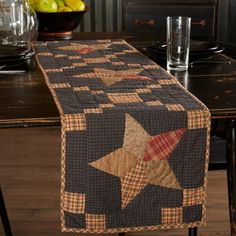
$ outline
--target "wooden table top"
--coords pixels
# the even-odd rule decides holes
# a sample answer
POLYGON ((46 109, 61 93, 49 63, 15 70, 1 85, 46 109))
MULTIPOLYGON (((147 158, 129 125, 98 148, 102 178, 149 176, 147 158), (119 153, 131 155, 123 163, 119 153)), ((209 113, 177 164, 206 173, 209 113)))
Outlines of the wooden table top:
MULTIPOLYGON (((31 60, 30 69, 26 74, 5 75, 0 74, 0 127, 16 127, 35 126, 60 125, 60 117, 55 104, 42 74, 33 60, 31 60)), ((212 118, 217 118, 236 117, 236 61, 221 54, 212 56, 211 60, 229 62, 231 63, 219 64, 197 64, 192 67, 191 66, 187 72, 177 72, 173 74, 180 82, 187 89, 204 103, 210 110, 212 118)), ((79 35, 81 39, 115 38, 122 37, 122 35, 118 33, 99 34, 95 33, 88 34, 84 33, 79 35)), ((140 44, 134 42, 130 42, 139 49, 140 44)), ((127 39, 128 42, 133 40, 127 39)))

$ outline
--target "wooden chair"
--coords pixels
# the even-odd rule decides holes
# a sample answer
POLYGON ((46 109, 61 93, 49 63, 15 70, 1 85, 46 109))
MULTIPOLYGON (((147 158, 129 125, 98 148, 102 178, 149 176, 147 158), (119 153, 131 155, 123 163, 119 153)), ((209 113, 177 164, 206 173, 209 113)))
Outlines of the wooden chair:
POLYGON ((2 222, 2 223, 5 233, 6 236, 12 236, 12 233, 9 220, 8 217, 6 208, 2 192, 1 187, 0 185, 0 214, 2 222))

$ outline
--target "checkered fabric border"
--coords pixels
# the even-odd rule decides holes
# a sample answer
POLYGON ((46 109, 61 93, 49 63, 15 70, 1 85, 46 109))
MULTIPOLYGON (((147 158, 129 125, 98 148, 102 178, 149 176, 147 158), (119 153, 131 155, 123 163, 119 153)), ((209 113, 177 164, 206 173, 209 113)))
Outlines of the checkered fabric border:
POLYGON ((72 213, 83 214, 85 213, 85 194, 81 194, 75 193, 65 192, 64 194, 63 205, 63 209, 68 212, 72 213))
POLYGON ((78 92, 85 91, 90 91, 90 90, 88 86, 83 86, 79 87, 74 87, 73 90, 78 92))
POLYGON ((101 230, 106 228, 106 218, 105 214, 85 214, 86 228, 86 229, 91 230, 101 230))
POLYGON ((68 59, 72 60, 75 59, 81 59, 82 57, 78 55, 74 55, 72 56, 68 56, 68 59))
POLYGON ((63 69, 59 68, 55 68, 51 69, 45 69, 45 72, 50 73, 50 72, 57 73, 62 73, 63 71, 63 69))
POLYGON ((84 61, 88 64, 95 63, 93 64, 97 64, 106 63, 110 61, 106 58, 102 57, 100 58, 84 58, 84 61))
POLYGON ((151 89, 145 88, 141 88, 143 89, 138 89, 134 90, 137 91, 135 92, 139 94, 146 93, 151 93, 151 89))
POLYGON ((100 108, 89 108, 87 109, 83 109, 83 110, 85 114, 90 114, 88 113, 93 114, 99 114, 103 113, 103 110, 100 108))
POLYGON ((159 84, 149 84, 151 85, 147 85, 146 88, 154 89, 159 88, 161 88, 161 85, 159 84))
POLYGON ((116 104, 117 103, 135 103, 142 102, 142 100, 138 95, 137 93, 108 93, 107 95, 112 102, 116 104))
POLYGON ((62 123, 63 121, 65 131, 79 131, 86 130, 86 119, 84 114, 72 114, 68 115, 63 115, 62 119, 62 123))
POLYGON ((54 56, 53 53, 49 52, 42 52, 38 53, 38 56, 47 56, 51 57, 54 56))
POLYGON ((165 104, 165 105, 169 111, 185 111, 184 107, 182 105, 178 104, 165 104))
POLYGON ((183 213, 183 209, 182 207, 179 207, 175 208, 162 208, 162 224, 180 224, 182 223, 183 213))
POLYGON ((159 79, 158 82, 162 85, 169 85, 176 84, 179 83, 175 80, 177 79, 167 79, 169 80, 165 79, 166 80, 159 79))
POLYGON ((209 117, 208 119, 208 114, 203 110, 190 110, 192 111, 187 111, 188 121, 188 128, 191 129, 206 128, 208 124, 208 122, 207 124, 209 117))
POLYGON ((183 189, 183 206, 190 206, 194 205, 203 204, 205 196, 205 192, 204 187, 198 187, 200 188, 188 189, 183 189))
POLYGON ((102 109, 109 108, 115 108, 115 105, 111 103, 106 103, 108 104, 101 104, 98 106, 102 109))
POLYGON ((88 65, 84 62, 83 63, 75 62, 77 63, 73 63, 71 64, 75 67, 84 67, 88 65))
POLYGON ((53 89, 66 88, 71 88, 71 87, 69 83, 54 83, 56 84, 52 84, 51 86, 53 89))
POLYGON ((160 101, 156 100, 154 101, 148 101, 145 103, 149 106, 159 106, 163 105, 160 101))

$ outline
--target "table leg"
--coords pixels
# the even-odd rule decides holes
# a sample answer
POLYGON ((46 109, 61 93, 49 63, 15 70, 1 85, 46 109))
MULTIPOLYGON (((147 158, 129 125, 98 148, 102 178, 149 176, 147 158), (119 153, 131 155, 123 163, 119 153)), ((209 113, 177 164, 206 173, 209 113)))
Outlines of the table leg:
POLYGON ((188 235, 189 236, 197 236, 197 227, 193 227, 195 228, 189 228, 188 235))
POLYGON ((10 225, 6 209, 3 196, 2 194, 1 187, 0 188, 0 214, 2 221, 2 223, 4 228, 5 234, 7 236, 12 236, 11 228, 10 225))
POLYGON ((236 236, 236 158, 235 154, 236 150, 236 142, 235 144, 236 138, 236 120, 234 119, 229 119, 231 120, 227 120, 227 126, 226 147, 227 167, 227 172, 228 192, 229 209, 230 219, 230 224, 231 236, 236 236))

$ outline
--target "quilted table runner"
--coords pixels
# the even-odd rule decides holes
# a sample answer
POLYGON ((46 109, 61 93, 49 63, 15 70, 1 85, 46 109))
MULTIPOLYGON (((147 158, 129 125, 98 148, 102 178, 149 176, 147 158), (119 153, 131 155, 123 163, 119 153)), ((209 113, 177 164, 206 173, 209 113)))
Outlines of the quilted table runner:
POLYGON ((62 131, 61 214, 62 230, 69 232, 92 233, 112 233, 134 231, 201 226, 205 223, 206 185, 206 175, 208 163, 210 118, 208 109, 199 101, 179 84, 177 80, 163 69, 136 50, 123 40, 90 40, 82 41, 39 42, 35 45, 37 61, 44 75, 61 115, 62 131))

